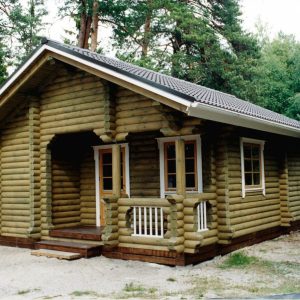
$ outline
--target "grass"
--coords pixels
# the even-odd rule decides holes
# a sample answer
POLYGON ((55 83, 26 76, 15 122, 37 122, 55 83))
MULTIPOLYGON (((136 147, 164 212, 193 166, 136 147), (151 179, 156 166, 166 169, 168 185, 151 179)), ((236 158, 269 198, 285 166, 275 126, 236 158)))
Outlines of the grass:
POLYGON ((166 281, 172 282, 176 282, 176 279, 172 277, 170 277, 166 279, 168 280, 166 281))
POLYGON ((150 298, 152 299, 157 291, 157 289, 155 288, 147 288, 143 286, 140 284, 136 284, 132 282, 128 283, 127 283, 123 289, 123 294, 118 294, 117 297, 118 299, 137 298, 135 297, 144 298, 150 298))
POLYGON ((143 292, 147 289, 141 285, 137 284, 135 284, 132 282, 130 283, 125 285, 124 289, 123 290, 123 291, 128 292, 143 292))
POLYGON ((20 290, 16 293, 19 295, 24 295, 29 293, 32 291, 29 289, 25 290, 20 290))
POLYGON ((70 294, 72 296, 79 297, 86 296, 97 297, 99 296, 96 292, 92 291, 75 291, 70 294))
POLYGON ((219 266, 221 269, 234 268, 240 268, 252 265, 258 262, 258 258, 257 258, 253 256, 249 256, 243 252, 241 251, 242 252, 238 252, 230 254, 228 258, 219 266))

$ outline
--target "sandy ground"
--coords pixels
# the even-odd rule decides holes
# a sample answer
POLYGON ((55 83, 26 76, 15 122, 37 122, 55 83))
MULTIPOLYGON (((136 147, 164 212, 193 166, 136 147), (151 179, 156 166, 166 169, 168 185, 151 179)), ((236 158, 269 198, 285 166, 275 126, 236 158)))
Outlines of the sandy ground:
POLYGON ((193 266, 181 267, 170 267, 154 264, 130 261, 115 260, 102 257, 72 261, 66 261, 41 257, 31 256, 30 250, 5 247, 0 247, 0 299, 118 299, 190 299, 226 297, 233 298, 251 297, 277 294, 300 293, 300 231, 277 239, 239 250, 248 256, 254 256, 258 259, 252 264, 242 267, 224 267, 224 262, 229 256, 217 257, 210 261, 193 266))

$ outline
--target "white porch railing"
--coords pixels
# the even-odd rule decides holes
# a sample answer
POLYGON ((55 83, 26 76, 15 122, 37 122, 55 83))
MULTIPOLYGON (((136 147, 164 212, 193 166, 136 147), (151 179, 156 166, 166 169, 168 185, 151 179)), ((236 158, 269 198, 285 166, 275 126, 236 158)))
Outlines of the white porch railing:
POLYGON ((142 206, 134 206, 133 209, 133 236, 154 237, 158 237, 163 238, 164 232, 164 224, 163 209, 162 207, 142 206))
POLYGON ((203 231, 208 230, 207 223, 207 205, 206 201, 201 201, 197 206, 197 215, 198 231, 203 231))

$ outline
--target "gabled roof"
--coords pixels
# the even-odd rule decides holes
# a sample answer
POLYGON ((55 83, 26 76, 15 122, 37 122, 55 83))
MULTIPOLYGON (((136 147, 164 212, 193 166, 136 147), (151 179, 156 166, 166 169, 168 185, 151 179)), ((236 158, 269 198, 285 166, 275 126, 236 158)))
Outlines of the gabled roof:
POLYGON ((111 75, 126 81, 134 85, 138 85, 144 89, 154 91, 155 94, 161 95, 184 106, 187 114, 193 116, 245 127, 292 136, 300 137, 300 122, 240 99, 232 95, 221 92, 185 81, 140 67, 115 59, 104 56, 91 51, 73 46, 60 43, 52 40, 44 39, 43 44, 0 88, 0 97, 18 78, 30 65, 44 51, 49 51, 60 55, 83 64, 87 64, 93 68, 98 69, 111 75))

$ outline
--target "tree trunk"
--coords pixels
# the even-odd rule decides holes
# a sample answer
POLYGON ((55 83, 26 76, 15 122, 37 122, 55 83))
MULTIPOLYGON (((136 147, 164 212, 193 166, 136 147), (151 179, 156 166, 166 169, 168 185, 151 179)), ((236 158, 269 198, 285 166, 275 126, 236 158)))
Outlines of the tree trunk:
POLYGON ((147 4, 148 8, 148 12, 146 18, 144 26, 144 36, 142 46, 142 56, 143 58, 147 57, 149 45, 149 41, 150 41, 149 37, 151 29, 152 8, 152 0, 148 0, 147 4))
POLYGON ((98 42, 98 32, 99 16, 98 7, 99 9, 99 4, 97 0, 94 0, 93 7, 93 14, 92 23, 91 40, 91 51, 96 51, 98 42))
POLYGON ((92 18, 91 16, 87 16, 86 19, 86 27, 84 39, 84 43, 83 48, 88 49, 89 47, 88 42, 90 35, 91 30, 92 18))
POLYGON ((85 12, 82 12, 80 22, 80 26, 78 40, 78 47, 83 48, 85 43, 86 26, 86 22, 87 16, 85 12))

